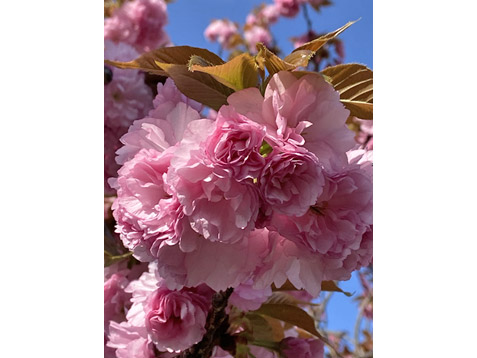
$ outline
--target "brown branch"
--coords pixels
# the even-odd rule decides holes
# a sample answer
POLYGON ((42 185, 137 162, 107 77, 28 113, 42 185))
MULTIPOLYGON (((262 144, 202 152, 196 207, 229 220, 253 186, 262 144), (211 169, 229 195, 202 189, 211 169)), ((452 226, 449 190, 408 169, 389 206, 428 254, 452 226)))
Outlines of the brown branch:
POLYGON ((228 316, 225 312, 228 303, 228 299, 233 292, 233 288, 228 288, 225 292, 222 291, 215 293, 212 299, 212 307, 208 314, 206 326, 206 332, 202 340, 187 350, 179 354, 176 358, 210 358, 212 354, 214 346, 223 344, 225 334, 228 327, 228 316))
POLYGON ((302 8, 306 23, 307 23, 307 28, 308 32, 312 32, 312 22, 310 17, 308 13, 308 9, 306 5, 307 4, 303 4, 302 8))

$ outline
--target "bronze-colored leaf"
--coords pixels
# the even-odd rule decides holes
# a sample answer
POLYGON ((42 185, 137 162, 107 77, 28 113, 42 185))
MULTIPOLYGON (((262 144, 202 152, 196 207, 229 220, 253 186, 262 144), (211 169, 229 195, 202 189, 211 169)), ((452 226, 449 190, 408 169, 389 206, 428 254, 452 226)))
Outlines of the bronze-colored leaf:
POLYGON ((308 42, 292 51, 290 54, 283 59, 284 62, 292 65, 296 68, 300 66, 305 67, 307 66, 310 59, 315 55, 317 51, 329 41, 336 37, 350 26, 357 21, 351 21, 342 27, 330 33, 320 36, 312 41, 308 42))
POLYGON ((212 108, 217 111, 221 106, 227 103, 227 97, 234 92, 233 90, 215 80, 211 75, 199 72, 190 72, 187 65, 181 65, 167 64, 158 62, 157 65, 165 69, 166 74, 173 79, 177 87, 182 93, 188 97, 212 108))
POLYGON ((273 292, 271 296, 265 301, 265 304, 278 304, 297 305, 301 302, 300 301, 290 294, 285 291, 273 292))
POLYGON ((223 64, 224 62, 220 57, 209 51, 201 48, 186 46, 177 46, 175 47, 167 47, 154 50, 143 54, 135 60, 127 62, 105 60, 105 63, 124 69, 137 69, 151 73, 165 76, 166 74, 164 70, 157 63, 162 63, 183 65, 187 65, 192 55, 200 57, 209 63, 216 65, 223 64))
MULTIPOLYGON (((336 30, 325 35, 323 35, 309 42, 308 42, 292 51, 292 54, 299 51, 306 50, 310 50, 316 53, 320 48, 330 40, 336 37, 344 31, 358 20, 354 21, 351 21, 346 24, 340 28, 336 30)), ((288 56, 283 59, 289 63, 288 56)))
POLYGON ((316 306, 320 305, 315 303, 304 301, 302 301, 298 299, 289 293, 285 291, 276 291, 278 292, 273 292, 271 296, 264 302, 267 304, 281 304, 296 305, 294 306, 300 305, 305 305, 316 306))
POLYGON ((273 292, 278 291, 297 291, 300 289, 297 289, 289 280, 285 280, 287 281, 281 286, 277 288, 273 283, 272 286, 272 290, 273 292))
POLYGON ((262 306, 255 312, 286 322, 302 329, 310 333, 319 338, 323 338, 320 334, 316 329, 314 319, 305 312, 305 311, 298 307, 292 305, 280 304, 262 304, 262 306))
POLYGON ((365 119, 372 120, 373 118, 373 103, 368 103, 359 101, 345 100, 341 100, 341 101, 345 107, 349 110, 350 110, 350 115, 353 116, 357 117, 361 119, 365 119))
POLYGON ((280 320, 264 315, 263 318, 267 320, 268 323, 272 330, 272 340, 277 342, 282 340, 285 336, 284 331, 284 327, 280 321, 280 320))
POLYGON ((293 65, 294 65, 295 68, 300 66, 305 67, 308 65, 309 60, 313 57, 316 52, 311 50, 298 50, 300 51, 295 51, 285 57, 284 61, 293 65))
POLYGON ((256 87, 258 83, 258 68, 253 58, 248 53, 244 53, 235 57, 227 63, 213 66, 209 65, 198 64, 198 59, 194 58, 189 61, 189 70, 192 72, 203 72, 212 75, 216 80, 224 85, 233 89, 236 91, 250 87, 256 87))
POLYGON ((328 67, 321 71, 321 74, 328 76, 331 80, 331 84, 341 93, 351 87, 356 87, 360 83, 368 81, 372 83, 373 75, 372 70, 368 68, 364 65, 355 63, 349 64, 342 64, 334 66, 328 67))
POLYGON ((188 65, 189 68, 194 65, 205 66, 214 66, 214 64, 206 60, 201 57, 196 55, 192 55, 189 60, 188 65))
POLYGON ((255 60, 262 71, 266 67, 270 76, 280 71, 287 71, 295 69, 298 66, 288 63, 280 58, 272 52, 265 46, 261 43, 257 43, 256 47, 258 51, 257 55, 255 56, 255 60))
POLYGON ((330 83, 329 79, 324 75, 322 73, 310 71, 294 71, 290 73, 296 78, 299 79, 307 75, 318 76, 324 79, 328 82, 330 83))
POLYGON ((363 119, 373 119, 373 71, 361 64, 344 64, 325 68, 321 74, 330 78, 330 82, 333 86, 340 94, 341 102, 350 110, 351 115, 363 119))
POLYGON ((272 328, 269 323, 265 317, 257 313, 248 312, 245 317, 248 322, 247 328, 245 332, 248 339, 252 338, 254 340, 258 340, 273 341, 273 332, 272 328))
POLYGON ((352 293, 346 292, 344 291, 340 288, 338 286, 334 281, 322 281, 321 286, 321 290, 323 291, 340 292, 344 294, 349 297, 352 296, 352 293))

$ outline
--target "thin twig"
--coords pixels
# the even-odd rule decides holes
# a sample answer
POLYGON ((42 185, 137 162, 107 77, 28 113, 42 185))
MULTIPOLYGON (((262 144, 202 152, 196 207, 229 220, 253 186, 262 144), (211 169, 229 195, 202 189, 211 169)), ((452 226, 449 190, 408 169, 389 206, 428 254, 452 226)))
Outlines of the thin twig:
POLYGON ((309 15, 307 5, 305 4, 303 4, 302 9, 303 7, 303 12, 307 25, 308 32, 311 32, 312 30, 312 22, 309 15))
POLYGON ((364 353, 361 349, 359 345, 359 336, 361 323, 366 306, 370 303, 370 297, 368 296, 363 299, 363 300, 360 305, 359 310, 358 316, 355 325, 354 330, 354 334, 355 354, 359 357, 361 357, 364 353))
POLYGON ((332 349, 336 356, 340 358, 345 358, 339 353, 338 348, 337 348, 330 342, 327 336, 324 332, 320 332, 319 330, 319 332, 322 336, 321 340, 330 348, 332 349))

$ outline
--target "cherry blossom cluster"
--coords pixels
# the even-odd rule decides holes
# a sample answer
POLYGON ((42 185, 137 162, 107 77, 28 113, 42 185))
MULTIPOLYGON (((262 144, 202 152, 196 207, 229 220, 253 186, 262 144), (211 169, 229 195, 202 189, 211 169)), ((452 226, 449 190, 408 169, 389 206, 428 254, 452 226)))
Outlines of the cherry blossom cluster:
MULTIPOLYGON (((149 268, 138 277, 129 280, 119 270, 107 278, 104 291, 111 324, 105 326, 107 352, 114 352, 117 357, 137 357, 174 356, 202 340, 213 293, 235 288, 228 304, 243 311, 256 310, 272 293, 271 286, 280 287, 288 281, 312 297, 319 295, 322 280, 347 280, 352 272, 372 262, 372 151, 357 148, 353 133, 345 124, 350 112, 341 104, 338 93, 319 74, 308 74, 300 77, 290 72, 279 72, 272 77, 263 95, 258 88, 248 88, 229 95, 228 104, 206 118, 202 113, 202 105, 184 96, 170 79, 158 86, 152 108, 144 118, 135 120, 121 139, 122 146, 117 152, 118 175, 109 182, 118 194, 112 206, 117 231, 123 244, 140 262, 149 263, 149 268)), ((279 345, 286 357, 323 357, 323 344, 318 340, 287 337, 279 345)), ((254 346, 265 352, 255 356, 272 357, 276 353, 254 346)), ((216 348, 215 357, 230 357, 228 353, 216 348)))
POLYGON ((135 0, 133 1, 127 1, 113 12, 111 17, 105 19, 104 24, 104 38, 116 42, 123 42, 132 46, 140 53, 153 50, 160 47, 166 46, 170 42, 169 37, 163 28, 168 22, 167 6, 164 0, 135 0))
MULTIPOLYGON (((246 18, 245 24, 242 29, 244 35, 241 35, 239 25, 227 19, 219 19, 213 20, 203 33, 206 39, 212 42, 218 42, 221 48, 228 50, 237 50, 243 44, 248 52, 257 53, 256 45, 261 42, 266 46, 278 52, 270 27, 279 21, 280 17, 289 18, 294 18, 299 14, 300 8, 309 5, 317 10, 321 7, 331 4, 328 0, 275 0, 270 4, 264 4, 254 9, 246 18)), ((316 38, 315 33, 310 29, 307 33, 294 40, 294 44, 301 40, 310 41, 316 38)), ((341 42, 337 42, 340 49, 342 50, 341 42)))
MULTIPOLYGON (((144 73, 134 70, 127 71, 110 66, 105 66, 104 105, 104 165, 105 193, 111 195, 116 193, 107 182, 108 178, 116 176, 119 166, 115 161, 115 153, 121 146, 120 137, 126 133, 129 127, 134 121, 143 117, 152 109, 152 103, 153 95, 151 90, 145 83, 144 73)), ((134 48, 127 44, 122 42, 116 43, 106 39, 104 43, 105 49, 104 55, 105 59, 123 61, 129 61, 136 58, 140 55, 134 48)))
MULTIPOLYGON (((105 66, 104 107, 104 161, 105 193, 109 195, 116 193, 107 183, 108 178, 116 176, 119 166, 115 161, 115 153, 121 146, 119 138, 126 133, 133 121, 144 117, 152 108, 153 93, 145 82, 145 75, 137 70, 124 70, 109 66, 105 66)), ((141 53, 170 44, 168 35, 164 30, 168 18, 165 0, 135 0, 125 2, 113 11, 110 17, 104 19, 104 58, 109 60, 124 61, 131 61, 138 57, 141 53)))
MULTIPOLYGON (((105 358, 137 358, 174 357, 199 341, 205 333, 206 318, 211 305, 211 299, 214 291, 205 285, 177 290, 169 290, 157 273, 157 265, 154 261, 147 266, 139 265, 130 270, 124 265, 116 265, 106 269, 104 290, 105 322, 105 358)), ((309 358, 323 358, 324 346, 322 341, 315 339, 304 339, 297 337, 296 331, 289 330, 286 337, 279 342, 278 347, 284 358, 304 357, 309 358)), ((264 301, 261 296, 258 305, 249 305, 261 295, 246 288, 232 295, 229 310, 236 304, 241 307, 240 302, 248 302, 248 309, 255 309, 264 301)), ((251 345, 248 349, 255 357, 270 358, 279 358, 278 352, 261 347, 251 345)), ((212 351, 212 358, 234 358, 230 353, 217 346, 212 351)))

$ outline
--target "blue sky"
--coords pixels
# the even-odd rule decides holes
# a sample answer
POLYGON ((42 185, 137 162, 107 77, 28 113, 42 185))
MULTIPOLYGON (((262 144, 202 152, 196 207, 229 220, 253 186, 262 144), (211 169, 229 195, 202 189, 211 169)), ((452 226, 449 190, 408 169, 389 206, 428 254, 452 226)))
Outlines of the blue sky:
MULTIPOLYGON (((169 21, 166 29, 175 45, 187 45, 206 48, 214 52, 218 51, 218 44, 206 41, 203 35, 205 29, 212 19, 227 18, 243 25, 246 17, 253 7, 262 3, 272 3, 272 0, 263 1, 251 0, 176 0, 168 5, 169 21)), ((346 54, 344 62, 356 62, 364 64, 371 68, 373 67, 372 49, 373 45, 373 11, 372 0, 335 0, 334 4, 324 8, 318 13, 310 8, 309 12, 313 23, 313 29, 317 32, 330 32, 340 27, 351 20, 361 19, 338 37, 344 41, 346 54)), ((278 41, 279 46, 287 55, 293 48, 288 38, 306 33, 306 24, 301 12, 297 17, 290 19, 282 17, 276 24, 272 25, 271 29, 278 41)))
MULTIPOLYGON (((175 45, 186 45, 205 48, 217 53, 219 44, 207 42, 203 34, 205 29, 212 19, 227 18, 242 25, 253 7, 262 3, 272 3, 272 0, 265 1, 249 0, 176 0, 168 5, 169 21, 166 30, 175 45)), ((373 5, 372 0, 336 0, 333 5, 323 8, 319 14, 309 7, 309 12, 314 30, 319 33, 332 31, 342 26, 349 21, 362 18, 339 36, 344 42, 346 63, 354 62, 361 63, 373 69, 373 5)), ((357 313, 357 303, 352 299, 360 292, 360 284, 355 273, 349 281, 340 283, 340 287, 349 292, 356 292, 356 295, 350 298, 336 292, 328 305, 328 328, 332 330, 346 330, 352 333, 357 313)), ((292 19, 282 18, 271 27, 272 32, 277 40, 278 45, 286 55, 293 50, 292 45, 288 38, 304 34, 307 30, 302 11, 298 16, 292 19)))

